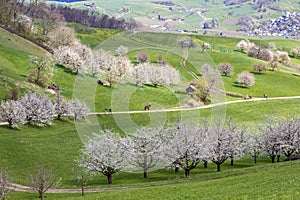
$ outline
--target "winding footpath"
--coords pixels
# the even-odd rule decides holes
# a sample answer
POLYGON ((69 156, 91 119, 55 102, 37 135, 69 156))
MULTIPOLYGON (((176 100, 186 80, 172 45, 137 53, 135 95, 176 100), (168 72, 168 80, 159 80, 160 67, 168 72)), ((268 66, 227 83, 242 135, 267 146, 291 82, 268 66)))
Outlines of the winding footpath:
POLYGON ((119 114, 133 114, 155 112, 153 113, 166 112, 172 112, 185 111, 198 110, 220 106, 232 104, 241 103, 253 102, 260 101, 280 100, 296 99, 300 99, 300 96, 289 96, 287 97, 283 97, 263 98, 256 98, 245 100, 239 100, 223 102, 211 104, 199 107, 187 108, 174 108, 158 110, 154 110, 144 111, 145 110, 137 111, 127 111, 107 112, 92 112, 88 114, 90 115, 100 115, 119 114))

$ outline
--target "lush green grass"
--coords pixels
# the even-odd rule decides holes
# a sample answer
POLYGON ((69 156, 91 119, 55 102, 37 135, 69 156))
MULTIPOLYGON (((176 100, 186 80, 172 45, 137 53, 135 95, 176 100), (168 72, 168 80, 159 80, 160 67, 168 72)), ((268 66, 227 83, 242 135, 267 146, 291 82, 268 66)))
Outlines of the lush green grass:
MULTIPOLYGON (((299 173, 300 173, 298 169, 300 165, 299 161, 294 161, 294 162, 275 164, 269 164, 261 166, 251 167, 245 168, 241 171, 236 165, 236 168, 231 170, 229 178, 225 172, 215 173, 217 175, 206 180, 194 180, 193 178, 187 179, 185 183, 167 185, 163 185, 158 187, 148 187, 144 188, 110 191, 106 191, 98 193, 88 193, 85 197, 81 197, 80 194, 46 194, 47 198, 52 199, 142 199, 221 199, 283 199, 287 200, 291 199, 295 200, 300 198, 300 193, 299 188, 300 184, 299 173)), ((18 199, 20 196, 23 199, 36 199, 36 194, 13 193, 10 199, 18 199)), ((206 174, 201 174, 198 176, 206 176, 206 174)), ((208 171, 211 169, 205 169, 208 171)))

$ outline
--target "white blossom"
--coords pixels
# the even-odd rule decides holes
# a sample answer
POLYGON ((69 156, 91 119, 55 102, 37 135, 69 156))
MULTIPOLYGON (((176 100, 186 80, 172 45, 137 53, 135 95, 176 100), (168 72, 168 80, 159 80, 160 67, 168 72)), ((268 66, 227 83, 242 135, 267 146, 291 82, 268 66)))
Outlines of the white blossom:
POLYGON ((41 125, 51 125, 52 121, 53 118, 55 114, 55 110, 54 106, 52 102, 49 98, 48 96, 40 94, 36 92, 32 93, 30 92, 26 94, 25 95, 20 101, 24 107, 25 109, 26 115, 26 119, 30 124, 41 125))
POLYGON ((82 150, 84 161, 82 165, 88 169, 89 171, 93 171, 100 172, 108 178, 108 183, 111 184, 112 182, 112 175, 129 166, 130 154, 128 154, 128 143, 126 139, 122 138, 118 135, 115 134, 108 130, 104 130, 106 131, 101 131, 101 133, 97 135, 86 144, 82 150))
POLYGON ((86 104, 81 102, 77 99, 76 99, 72 101, 72 114, 74 119, 76 120, 85 119, 87 117, 89 110, 89 109, 86 104))
POLYGON ((3 101, 1 102, 0 113, 0 119, 8 122, 10 127, 13 128, 17 128, 21 126, 26 123, 26 112, 24 107, 21 102, 17 101, 3 101))

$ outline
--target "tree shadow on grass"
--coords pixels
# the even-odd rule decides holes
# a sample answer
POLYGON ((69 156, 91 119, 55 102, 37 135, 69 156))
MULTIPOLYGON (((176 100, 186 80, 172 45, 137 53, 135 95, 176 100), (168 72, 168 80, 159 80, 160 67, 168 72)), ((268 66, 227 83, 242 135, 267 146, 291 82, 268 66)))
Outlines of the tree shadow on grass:
POLYGON ((249 88, 242 85, 237 82, 233 82, 235 83, 232 83, 232 86, 246 89, 250 89, 249 88))

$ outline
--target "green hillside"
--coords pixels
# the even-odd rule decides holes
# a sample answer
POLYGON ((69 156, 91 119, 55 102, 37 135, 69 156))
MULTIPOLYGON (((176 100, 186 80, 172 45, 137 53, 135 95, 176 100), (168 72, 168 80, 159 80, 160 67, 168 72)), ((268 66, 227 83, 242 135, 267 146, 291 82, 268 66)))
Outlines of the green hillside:
MULTIPOLYGON (((300 71, 282 65, 275 71, 268 71, 262 74, 255 74, 256 84, 248 88, 242 88, 235 83, 237 74, 245 70, 252 72, 252 64, 259 60, 250 58, 246 54, 236 51, 236 45, 241 38, 227 38, 203 36, 193 36, 197 43, 196 47, 189 50, 188 58, 184 69, 182 62, 184 53, 177 43, 177 39, 183 35, 150 33, 136 33, 107 30, 95 29, 90 34, 76 32, 77 37, 95 50, 102 48, 113 53, 119 45, 126 45, 129 49, 128 57, 136 64, 136 56, 139 51, 145 51, 150 55, 152 63, 156 63, 158 55, 162 55, 168 62, 180 72, 181 82, 177 85, 169 87, 145 85, 138 87, 131 82, 125 81, 119 86, 115 84, 112 88, 97 85, 97 79, 89 76, 72 74, 63 67, 53 64, 50 84, 54 83, 60 86, 62 95, 70 99, 78 92, 87 99, 92 111, 101 111, 112 106, 113 111, 123 111, 127 109, 133 111, 141 111, 146 103, 151 102, 153 109, 175 108, 186 103, 190 96, 185 94, 176 94, 175 90, 185 88, 189 83, 197 81, 189 72, 193 72, 200 79, 201 67, 205 62, 216 68, 220 62, 230 62, 235 69, 235 73, 227 77, 221 77, 226 92, 262 97, 265 92, 271 97, 287 97, 300 95, 300 77, 292 74, 300 71), (131 95, 126 108, 115 103, 122 100, 121 92, 127 92, 131 95), (204 41, 211 44, 213 48, 202 53, 201 45, 204 41), (112 103, 112 97, 118 99, 112 103)), ((8 165, 13 174, 13 181, 20 184, 28 185, 27 181, 28 175, 37 163, 45 163, 52 168, 55 175, 62 179, 59 188, 80 188, 80 184, 76 180, 72 171, 74 160, 78 157, 82 144, 80 139, 82 132, 97 132, 99 128, 108 128, 121 133, 125 132, 117 121, 125 121, 129 118, 138 125, 144 126, 150 124, 152 119, 157 123, 175 122, 179 119, 192 120, 199 120, 200 117, 215 120, 223 116, 227 119, 231 119, 240 125, 247 125, 250 129, 255 128, 268 115, 284 116, 288 114, 300 115, 299 99, 281 100, 245 101, 225 106, 188 111, 174 111, 158 113, 142 113, 111 115, 90 115, 86 121, 76 122, 54 120, 53 125, 45 127, 38 127, 26 125, 19 130, 9 129, 7 125, 0 126, 0 162, 8 165)), ((191 172, 191 178, 185 179, 182 171, 176 174, 170 169, 163 169, 149 173, 149 179, 143 179, 141 174, 134 174, 123 172, 114 175, 114 185, 107 186, 105 175, 98 175, 88 183, 87 188, 111 188, 116 190, 90 194, 83 198, 78 194, 47 194, 47 199, 189 199, 300 199, 299 186, 299 162, 277 163, 271 165, 269 157, 263 156, 259 157, 258 164, 254 164, 251 158, 246 156, 235 161, 235 165, 230 167, 230 162, 226 161, 220 173, 215 172, 215 165, 210 163, 208 169, 203 169, 201 165, 191 172), (119 190, 115 189, 122 186, 137 187, 142 188, 119 190)), ((0 29, 0 91, 0 100, 5 99, 12 89, 16 88, 22 92, 29 90, 45 91, 45 89, 27 81, 30 63, 28 59, 30 55, 51 57, 46 51, 25 40, 0 29)), ((278 49, 290 49, 300 46, 300 41, 273 38, 269 39, 251 38, 255 43, 266 45, 273 41, 278 49)), ((37 199, 37 195, 32 193, 12 192, 8 199, 37 199)), ((236 100, 241 98, 227 97, 226 101, 236 100)), ((300 63, 299 59, 291 59, 293 63, 300 63)))

